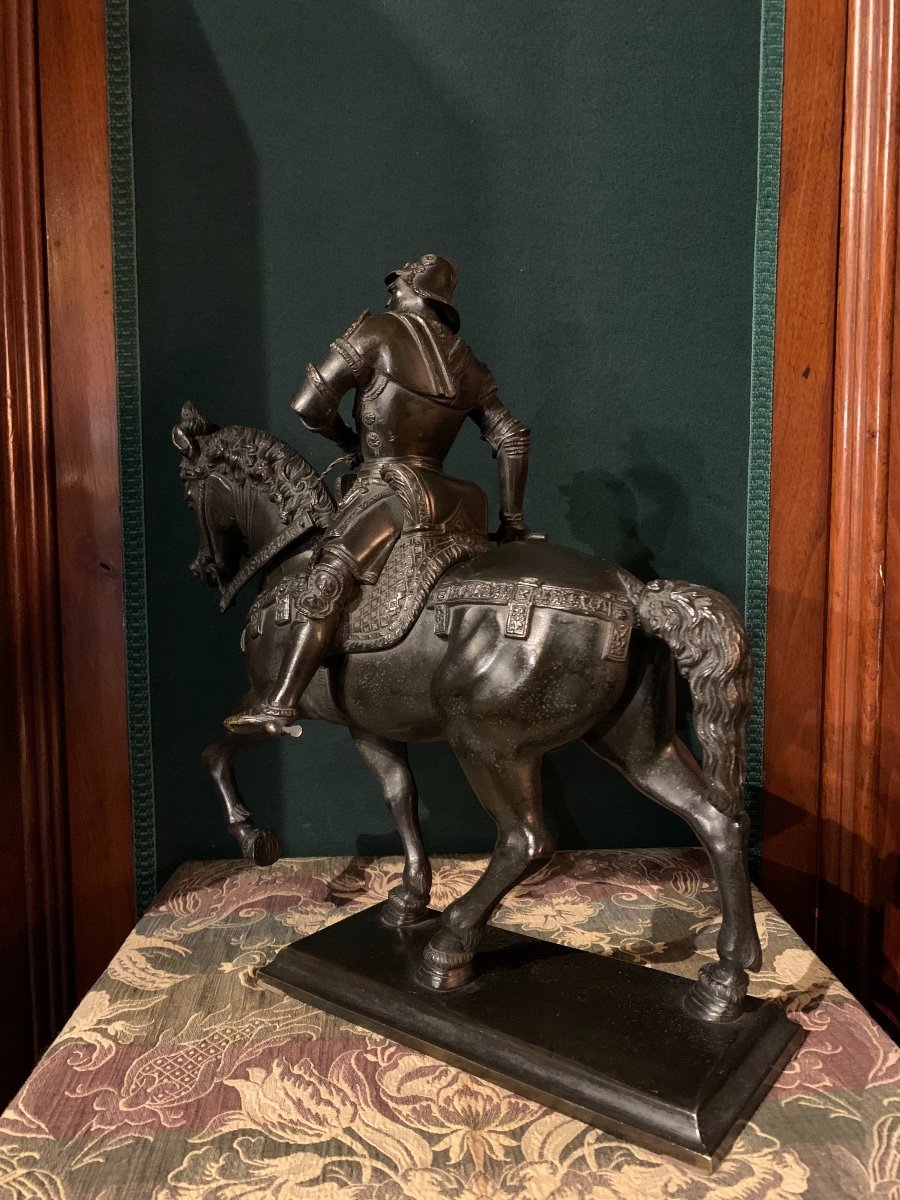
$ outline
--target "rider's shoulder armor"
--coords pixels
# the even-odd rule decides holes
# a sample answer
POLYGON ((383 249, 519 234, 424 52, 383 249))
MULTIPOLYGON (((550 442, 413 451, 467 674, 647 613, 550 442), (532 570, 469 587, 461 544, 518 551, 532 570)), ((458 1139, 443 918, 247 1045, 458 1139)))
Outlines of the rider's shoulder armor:
POLYGON ((487 371, 463 340, 413 315, 385 312, 366 316, 344 336, 351 348, 366 364, 372 375, 379 375, 418 395, 434 398, 452 406, 467 409, 475 406, 487 371))
POLYGON ((371 354, 368 352, 370 340, 364 332, 368 325, 373 319, 369 309, 365 309, 344 333, 331 343, 330 350, 332 355, 343 361, 343 367, 349 371, 357 387, 363 387, 372 374, 371 354))

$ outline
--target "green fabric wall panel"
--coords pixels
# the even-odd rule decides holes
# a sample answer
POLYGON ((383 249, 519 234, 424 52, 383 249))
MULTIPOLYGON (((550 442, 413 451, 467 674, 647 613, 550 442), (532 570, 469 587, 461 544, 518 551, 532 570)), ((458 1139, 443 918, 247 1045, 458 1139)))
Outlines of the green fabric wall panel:
MULTIPOLYGON (((244 687, 238 641, 245 603, 221 619, 213 597, 186 574, 197 536, 182 497, 169 430, 187 398, 215 421, 262 425, 293 442, 320 467, 332 449, 301 428, 287 404, 305 368, 365 306, 381 306, 384 270, 428 250, 450 255, 463 265, 458 295, 464 333, 496 373, 504 401, 534 429, 527 517, 558 540, 626 565, 640 575, 687 577, 744 600, 756 196, 760 8, 752 3, 611 3, 604 0, 352 0, 330 5, 311 0, 131 0, 131 50, 151 696, 159 871, 165 876, 180 859, 231 852, 198 755, 244 687)), ((370 852, 398 845, 377 791, 343 731, 309 724, 300 743, 267 746, 248 754, 238 769, 247 800, 259 820, 279 829, 291 854, 370 852)), ((691 840, 688 828, 638 795, 579 746, 550 757, 546 777, 549 816, 564 846, 673 844, 691 840)), ((493 832, 445 746, 415 748, 427 841, 433 851, 484 849, 493 832)), ((496 509, 495 467, 473 429, 454 450, 448 467, 483 483, 496 509)))

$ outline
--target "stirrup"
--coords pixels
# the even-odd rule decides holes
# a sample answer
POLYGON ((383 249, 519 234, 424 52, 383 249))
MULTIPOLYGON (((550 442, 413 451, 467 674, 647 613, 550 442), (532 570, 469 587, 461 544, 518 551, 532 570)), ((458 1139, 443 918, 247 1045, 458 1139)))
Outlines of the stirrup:
POLYGON ((225 719, 224 724, 228 729, 237 732, 259 729, 271 734, 285 733, 298 738, 302 733, 302 728, 297 722, 298 713, 295 708, 264 703, 255 707, 232 715, 225 719))

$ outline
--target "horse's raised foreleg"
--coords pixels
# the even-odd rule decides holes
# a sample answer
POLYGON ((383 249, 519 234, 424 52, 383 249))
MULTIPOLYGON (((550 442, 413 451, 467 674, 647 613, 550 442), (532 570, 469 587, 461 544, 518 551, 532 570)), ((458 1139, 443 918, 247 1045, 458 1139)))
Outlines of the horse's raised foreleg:
POLYGON ((229 831, 237 840, 244 858, 260 866, 270 865, 281 857, 282 846, 278 835, 272 831, 257 828, 251 814, 242 803, 234 773, 234 759, 241 753, 264 740, 269 735, 262 731, 237 733, 227 729, 218 739, 207 746, 202 753, 202 759, 217 789, 222 802, 229 831))
POLYGON ((381 785, 386 803, 400 835, 405 855, 403 883, 391 891, 388 901, 382 911, 382 922, 393 927, 407 926, 422 921, 430 899, 432 876, 431 866, 424 849, 418 817, 418 800, 415 782, 408 763, 406 744, 355 730, 353 737, 360 754, 381 785))
POLYGON ((442 915, 441 926, 426 948, 418 975, 419 981, 429 987, 444 990, 460 986, 473 977, 472 959, 489 918, 504 895, 514 886, 548 861, 554 852, 555 845, 543 821, 540 770, 542 754, 522 753, 505 757, 464 747, 454 742, 454 749, 479 800, 498 825, 498 837, 488 867, 475 885, 463 896, 449 905, 442 915))
POLYGON ((761 950, 754 920, 747 862, 747 834, 749 822, 746 814, 727 815, 713 806, 702 772, 688 749, 673 735, 662 745, 650 743, 651 732, 667 721, 630 719, 627 713, 623 721, 601 736, 586 735, 585 741, 596 753, 619 768, 646 795, 683 817, 695 832, 710 857, 719 891, 723 922, 717 941, 718 962, 703 967, 691 997, 693 1011, 710 1019, 730 1020, 740 1012, 748 989, 747 971, 760 968, 761 950))

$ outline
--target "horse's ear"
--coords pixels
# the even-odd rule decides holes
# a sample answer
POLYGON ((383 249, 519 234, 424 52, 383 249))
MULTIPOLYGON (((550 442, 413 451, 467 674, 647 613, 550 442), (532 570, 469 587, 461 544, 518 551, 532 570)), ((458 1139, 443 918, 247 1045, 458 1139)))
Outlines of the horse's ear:
POLYGON ((185 457, 190 459, 195 458, 199 449, 196 440, 190 437, 181 425, 177 425, 173 427, 171 436, 173 444, 185 457))
POLYGON ((197 441, 199 437, 216 432, 220 428, 206 419, 192 402, 188 401, 182 407, 179 424, 172 429, 172 440, 177 449, 187 458, 195 458, 199 449, 197 441))

